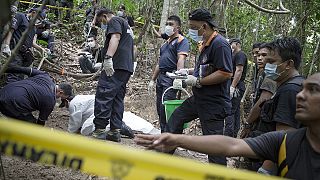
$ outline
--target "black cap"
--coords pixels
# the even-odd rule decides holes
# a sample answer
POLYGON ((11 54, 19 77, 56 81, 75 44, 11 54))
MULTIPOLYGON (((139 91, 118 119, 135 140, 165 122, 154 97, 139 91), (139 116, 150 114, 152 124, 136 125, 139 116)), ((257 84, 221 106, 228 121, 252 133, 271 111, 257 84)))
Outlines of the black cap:
POLYGON ((205 21, 206 22, 212 26, 214 27, 218 27, 217 23, 213 20, 211 13, 208 10, 201 8, 195 10, 190 13, 189 14, 189 20, 201 21, 205 21))
POLYGON ((234 42, 241 44, 241 43, 240 39, 236 38, 232 38, 229 40, 229 44, 232 44, 234 42))

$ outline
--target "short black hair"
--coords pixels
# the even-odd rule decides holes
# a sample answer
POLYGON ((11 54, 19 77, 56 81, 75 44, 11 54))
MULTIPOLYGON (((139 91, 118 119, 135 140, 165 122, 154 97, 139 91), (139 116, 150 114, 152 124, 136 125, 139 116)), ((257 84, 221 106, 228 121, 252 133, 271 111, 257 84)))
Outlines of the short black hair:
POLYGON ((62 83, 57 86, 59 86, 59 90, 60 88, 64 93, 66 96, 72 97, 74 94, 73 95, 73 90, 72 86, 68 83, 62 83))
POLYGON ((92 35, 89 35, 87 39, 91 38, 95 38, 93 39, 96 40, 96 36, 91 34, 92 35))
POLYGON ((104 14, 114 14, 113 11, 110 10, 110 9, 103 7, 99 9, 96 14, 97 14, 97 17, 99 17, 103 15, 104 14))
POLYGON ((302 49, 300 43, 296 38, 292 37, 281 37, 271 42, 266 45, 267 47, 268 48, 273 51, 277 51, 282 60, 282 62, 284 62, 291 59, 294 61, 294 65, 297 70, 299 69, 301 63, 302 49))
POLYGON ((233 42, 240 44, 241 44, 241 42, 239 38, 231 38, 229 41, 230 46, 233 42))
POLYGON ((261 43, 259 47, 257 48, 261 49, 264 48, 271 49, 268 47, 268 43, 261 43))
POLYGON ((125 12, 126 9, 124 5, 123 4, 119 6, 119 10, 124 10, 125 12))
POLYGON ((260 48, 260 45, 264 43, 261 42, 257 42, 253 44, 252 49, 259 48, 260 48))
POLYGON ((180 27, 181 25, 181 19, 179 17, 175 15, 172 15, 168 17, 168 20, 172 20, 176 22, 180 27))

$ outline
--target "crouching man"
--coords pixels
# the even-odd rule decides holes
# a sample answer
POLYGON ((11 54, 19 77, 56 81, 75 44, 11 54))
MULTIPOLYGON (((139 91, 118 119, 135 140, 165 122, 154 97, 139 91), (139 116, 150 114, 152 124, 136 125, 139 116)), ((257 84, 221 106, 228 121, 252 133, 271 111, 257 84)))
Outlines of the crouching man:
POLYGON ((26 67, 12 67, 7 70, 8 73, 19 73, 24 74, 30 77, 23 80, 10 83, 3 87, 0 91, 0 112, 5 116, 20 120, 39 124, 44 125, 54 108, 57 98, 61 98, 62 101, 73 95, 72 90, 72 86, 66 83, 62 83, 58 85, 56 85, 49 75, 48 73, 34 69, 26 67), (38 118, 34 117, 32 113, 34 111, 39 111, 39 115, 38 118))

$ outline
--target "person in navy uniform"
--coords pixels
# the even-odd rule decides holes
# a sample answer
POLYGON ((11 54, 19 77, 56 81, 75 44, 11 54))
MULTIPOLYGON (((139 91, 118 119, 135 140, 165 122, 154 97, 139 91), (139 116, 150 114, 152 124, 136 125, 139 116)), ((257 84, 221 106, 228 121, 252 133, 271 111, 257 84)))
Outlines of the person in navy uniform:
POLYGON ((3 87, 0 91, 0 109, 1 113, 8 117, 20 120, 39 124, 44 125, 53 110, 56 103, 56 98, 61 98, 62 102, 73 96, 72 90, 72 86, 66 83, 62 83, 58 85, 56 85, 49 75, 49 74, 43 71, 38 70, 27 67, 11 67, 7 69, 7 72, 14 73, 21 73, 29 76, 29 78, 22 80, 10 83, 3 87), (39 111, 39 115, 38 118, 34 117, 32 113, 34 111, 39 111))
MULTIPOLYGON (((159 61, 154 71, 151 79, 149 83, 148 88, 149 94, 151 94, 154 85, 156 81, 157 111, 159 118, 161 131, 164 132, 166 125, 166 117, 164 107, 162 104, 162 95, 167 89, 173 85, 173 79, 166 76, 166 72, 173 72, 180 69, 184 68, 186 58, 189 53, 189 43, 187 39, 179 33, 181 26, 181 21, 179 17, 174 15, 169 17, 166 23, 165 32, 169 39, 164 43, 160 49, 160 56, 159 61)), ((169 89, 164 96, 164 101, 176 99, 177 90, 173 89, 169 89)))

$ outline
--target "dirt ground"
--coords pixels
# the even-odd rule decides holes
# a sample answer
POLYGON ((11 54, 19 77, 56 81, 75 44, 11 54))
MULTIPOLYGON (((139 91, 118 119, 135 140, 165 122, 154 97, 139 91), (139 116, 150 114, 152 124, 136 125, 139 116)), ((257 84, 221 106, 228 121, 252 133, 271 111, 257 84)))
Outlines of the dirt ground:
MULTIPOLYGON (((86 174, 76 171, 53 166, 34 163, 28 160, 25 160, 13 157, 2 156, 3 165, 6 179, 11 179, 16 180, 21 179, 45 179, 49 180, 78 179, 84 180, 89 179, 108 179, 103 177, 98 177, 86 174)), ((152 96, 148 95, 147 90, 148 78, 134 77, 133 76, 127 86, 127 93, 125 99, 125 110, 130 111, 139 116, 147 120, 159 129, 159 125, 157 119, 155 100, 155 94, 152 96)), ((48 122, 46 123, 46 127, 67 131, 69 114, 66 108, 63 109, 56 107, 50 116, 48 122)), ((59 82, 64 81, 71 81, 76 90, 77 94, 94 94, 97 81, 81 81, 66 77, 58 77, 55 75, 59 82)), ((184 157, 198 160, 202 162, 206 162, 206 155, 179 149, 176 153, 176 155, 184 157)), ((121 144, 132 147, 141 148, 134 144, 133 140, 131 139, 122 138, 121 144)), ((190 134, 201 133, 198 126, 195 122, 186 132, 190 134)))

